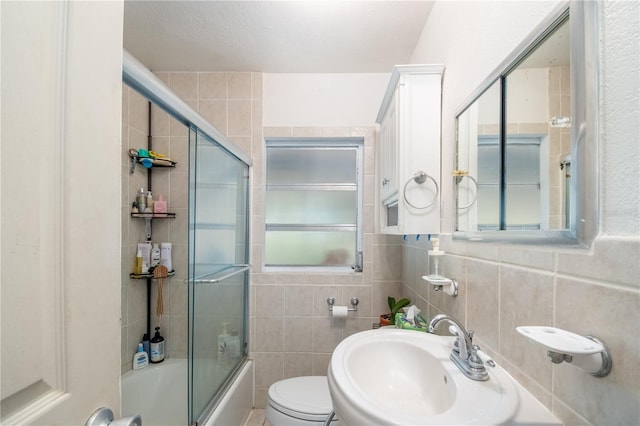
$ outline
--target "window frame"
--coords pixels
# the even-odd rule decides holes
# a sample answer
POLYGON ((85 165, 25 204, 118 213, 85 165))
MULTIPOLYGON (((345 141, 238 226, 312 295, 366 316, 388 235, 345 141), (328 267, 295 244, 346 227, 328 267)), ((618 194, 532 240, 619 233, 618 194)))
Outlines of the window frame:
MULTIPOLYGON (((308 271, 341 273, 350 272, 363 272, 363 204, 364 182, 364 137, 266 137, 265 142, 265 214, 263 256, 263 270, 272 272, 283 271, 308 271), (354 257, 355 261, 354 265, 320 265, 266 264, 266 235, 269 230, 290 230, 292 224, 268 224, 266 216, 266 208, 269 189, 283 191, 300 189, 301 185, 297 184, 285 185, 268 185, 268 178, 269 169, 267 159, 269 148, 287 148, 305 150, 328 150, 342 149, 356 152, 356 219, 355 223, 356 241, 354 257)), ((295 224, 296 229, 311 231, 321 229, 342 231, 355 226, 348 224, 320 225, 316 224, 295 224)), ((319 190, 335 190, 344 185, 338 184, 313 184, 303 186, 319 190)))

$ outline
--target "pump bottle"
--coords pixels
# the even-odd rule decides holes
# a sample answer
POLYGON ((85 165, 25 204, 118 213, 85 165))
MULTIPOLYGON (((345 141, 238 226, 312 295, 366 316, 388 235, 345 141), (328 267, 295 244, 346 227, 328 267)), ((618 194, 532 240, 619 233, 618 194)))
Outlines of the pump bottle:
POLYGON ((149 358, 147 353, 144 350, 142 343, 139 343, 138 346, 137 351, 134 355, 132 368, 135 370, 141 369, 148 366, 149 362, 149 358))
POLYGON ((150 359, 151 363, 159 363, 163 361, 165 356, 165 339, 160 334, 160 327, 156 327, 154 337, 150 341, 150 352, 151 350, 150 359))

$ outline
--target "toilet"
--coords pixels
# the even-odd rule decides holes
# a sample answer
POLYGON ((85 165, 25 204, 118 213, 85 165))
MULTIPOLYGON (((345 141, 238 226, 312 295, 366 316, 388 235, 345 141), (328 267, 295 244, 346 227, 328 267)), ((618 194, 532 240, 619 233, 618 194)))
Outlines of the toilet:
MULTIPOLYGON (((332 405, 326 376, 303 376, 286 379, 276 382, 269 388, 268 393, 266 411, 266 418, 272 426, 305 425, 323 425, 327 418, 332 413, 332 405)), ((339 426, 338 420, 334 417, 330 426, 339 426)))

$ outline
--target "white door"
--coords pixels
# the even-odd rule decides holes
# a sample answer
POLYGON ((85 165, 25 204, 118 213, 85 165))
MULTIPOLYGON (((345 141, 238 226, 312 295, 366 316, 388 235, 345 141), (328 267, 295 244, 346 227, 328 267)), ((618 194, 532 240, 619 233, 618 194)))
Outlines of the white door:
POLYGON ((0 6, 1 32, 1 97, 0 206, 1 360, 2 424, 82 425, 98 407, 108 406, 119 415, 121 258, 120 249, 121 99, 122 33, 123 7, 122 2, 45 2, 1 1, 0 6))

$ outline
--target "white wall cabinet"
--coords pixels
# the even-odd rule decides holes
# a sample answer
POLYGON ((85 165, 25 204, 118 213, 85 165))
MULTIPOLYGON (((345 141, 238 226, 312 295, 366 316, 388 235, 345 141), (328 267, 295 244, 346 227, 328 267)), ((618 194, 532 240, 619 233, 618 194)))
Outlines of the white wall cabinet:
POLYGON ((378 127, 377 137, 376 204, 376 225, 379 232, 387 234, 440 234, 441 109, 441 84, 444 65, 399 65, 394 68, 376 120, 378 127), (427 175, 416 181, 413 176, 423 173, 427 175))

